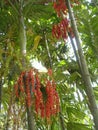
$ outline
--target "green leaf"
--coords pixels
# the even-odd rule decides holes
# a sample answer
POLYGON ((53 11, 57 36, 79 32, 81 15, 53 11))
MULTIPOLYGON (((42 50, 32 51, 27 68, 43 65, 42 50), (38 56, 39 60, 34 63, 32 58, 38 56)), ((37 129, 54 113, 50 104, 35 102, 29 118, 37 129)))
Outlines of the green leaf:
POLYGON ((79 120, 83 120, 85 117, 85 113, 83 112, 78 108, 71 107, 67 107, 67 111, 70 119, 74 119, 77 118, 79 120))
POLYGON ((34 42, 33 50, 36 50, 41 39, 41 35, 40 37, 39 35, 35 37, 34 42))
POLYGON ((88 125, 77 123, 72 122, 68 122, 67 125, 67 130, 91 130, 91 129, 88 125))

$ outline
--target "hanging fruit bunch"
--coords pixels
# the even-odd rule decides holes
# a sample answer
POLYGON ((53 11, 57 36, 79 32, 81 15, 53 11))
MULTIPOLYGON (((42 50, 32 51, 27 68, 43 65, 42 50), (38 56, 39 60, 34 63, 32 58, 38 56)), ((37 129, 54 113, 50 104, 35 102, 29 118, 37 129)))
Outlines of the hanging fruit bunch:
POLYGON ((49 118, 53 115, 54 115, 59 112, 59 98, 58 94, 56 90, 56 85, 52 78, 51 79, 52 72, 50 69, 47 74, 47 80, 46 78, 42 80, 44 81, 42 85, 41 81, 41 77, 40 75, 36 70, 32 69, 27 72, 27 71, 21 73, 15 85, 14 84, 16 98, 21 98, 21 96, 19 95, 24 94, 25 96, 25 98, 27 106, 30 107, 32 106, 32 102, 34 102, 34 103, 36 114, 41 115, 42 118, 49 118))
MULTIPOLYGON (((74 34, 72 29, 70 25, 70 23, 68 19, 68 9, 66 4, 66 0, 57 0, 57 2, 54 2, 53 7, 57 14, 57 16, 61 18, 62 19, 60 23, 53 25, 52 32, 53 37, 57 38, 58 39, 62 38, 66 40, 68 37, 68 32, 73 38, 74 36, 74 34)), ((78 0, 72 0, 72 4, 73 3, 79 4, 78 0)))
POLYGON ((53 37, 56 37, 57 39, 64 38, 62 39, 67 39, 68 37, 68 31, 73 38, 74 36, 72 29, 69 25, 69 22, 67 18, 64 19, 62 19, 61 22, 55 25, 53 25, 52 32, 53 37))
POLYGON ((65 6, 65 1, 63 0, 59 0, 56 2, 54 2, 53 6, 59 18, 60 16, 61 18, 61 13, 65 14, 66 16, 68 11, 66 4, 65 6))

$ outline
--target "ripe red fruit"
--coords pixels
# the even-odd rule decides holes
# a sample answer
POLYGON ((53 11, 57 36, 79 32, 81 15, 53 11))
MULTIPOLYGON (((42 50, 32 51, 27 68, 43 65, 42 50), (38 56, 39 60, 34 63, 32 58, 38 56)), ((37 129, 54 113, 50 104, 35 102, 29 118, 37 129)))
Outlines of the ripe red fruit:
MULTIPOLYGON (((56 85, 54 81, 45 80, 44 87, 41 83, 39 73, 33 70, 31 70, 27 72, 22 72, 19 77, 15 85, 14 86, 15 90, 15 94, 17 98, 21 98, 21 96, 19 96, 22 93, 24 93, 25 97, 25 100, 28 107, 31 107, 32 103, 32 92, 33 94, 33 99, 35 103, 35 108, 36 114, 40 114, 42 118, 46 118, 48 119, 53 115, 59 112, 59 108, 58 110, 59 104, 59 97, 56 91, 56 85), (19 93, 20 90, 20 94, 19 93)), ((51 77, 52 75, 52 71, 53 70, 49 69, 47 75, 48 73, 48 79, 50 75, 51 77)))

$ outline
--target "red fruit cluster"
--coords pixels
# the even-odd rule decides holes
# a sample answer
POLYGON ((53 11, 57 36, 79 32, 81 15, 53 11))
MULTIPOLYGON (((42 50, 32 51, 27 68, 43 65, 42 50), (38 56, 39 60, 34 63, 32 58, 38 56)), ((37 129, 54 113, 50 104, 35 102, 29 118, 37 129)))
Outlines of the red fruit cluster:
POLYGON ((59 112, 59 99, 58 95, 56 91, 56 86, 55 88, 54 82, 52 82, 48 80, 47 79, 46 89, 47 97, 47 101, 45 106, 46 110, 46 117, 50 118, 50 116, 55 114, 59 112))
POLYGON ((58 2, 54 2, 54 5, 53 6, 55 10, 56 11, 58 16, 61 17, 64 15, 62 14, 66 15, 66 18, 65 19, 63 18, 60 23, 53 25, 52 32, 53 37, 58 38, 56 39, 64 38, 62 39, 67 39, 68 38, 68 34, 69 32, 71 36, 74 37, 74 34, 71 27, 70 28, 69 20, 67 18, 67 14, 68 10, 66 5, 64 1, 65 0, 58 0, 58 2))
MULTIPOLYGON (((31 70, 27 72, 22 72, 19 77, 15 85, 14 84, 15 90, 15 94, 17 98, 20 98, 20 94, 23 93, 26 95, 26 103, 28 106, 29 108, 32 104, 32 92, 34 96, 34 99, 33 99, 35 103, 35 109, 36 113, 41 115, 41 117, 45 118, 43 117, 49 118, 53 115, 59 112, 59 97, 57 92, 56 91, 56 86, 55 82, 47 80, 45 80, 44 84, 44 88, 42 85, 40 80, 40 76, 39 73, 33 70, 31 70), (42 93, 44 92, 40 89, 44 89, 45 93, 42 93)), ((49 75, 51 78, 52 73, 52 70, 49 69, 48 73, 48 77, 49 75)))
MULTIPOLYGON (((40 88, 41 88, 40 80, 38 74, 38 72, 35 76, 36 80, 36 84, 35 95, 35 108, 37 115, 41 109, 42 112, 43 102, 43 96, 40 88)), ((43 107, 43 109, 44 109, 44 108, 43 107)))
POLYGON ((33 72, 34 74, 33 70, 28 71, 30 72, 22 72, 19 77, 15 85, 14 84, 15 90, 15 94, 17 98, 19 98, 21 93, 25 93, 26 97, 26 102, 29 108, 31 105, 31 92, 35 91, 34 90, 34 78, 33 74, 34 76, 33 72))
POLYGON ((59 23, 55 25, 53 25, 52 32, 53 37, 56 37, 57 39, 64 38, 62 39, 67 39, 68 37, 67 33, 69 32, 73 38, 74 36, 73 31, 72 30, 70 26, 69 27, 69 22, 67 18, 64 19, 59 23))
POLYGON ((53 37, 56 37, 57 39, 61 38, 65 38, 66 40, 67 37, 66 32, 66 28, 64 28, 65 24, 66 21, 64 19, 63 23, 64 22, 63 24, 62 21, 59 23, 55 25, 53 25, 52 32, 53 37))
POLYGON ((15 94, 17 98, 21 95, 19 95, 20 92, 24 92, 23 82, 23 78, 22 78, 24 74, 22 72, 16 83, 14 86, 15 90, 15 94))
POLYGON ((56 11, 58 16, 60 17, 62 12, 64 14, 66 15, 67 13, 67 8, 65 4, 64 0, 58 0, 58 2, 54 2, 53 6, 55 10, 56 11))
MULTIPOLYGON (((54 115, 59 112, 59 97, 57 92, 56 91, 56 86, 54 82, 52 81, 47 80, 45 84, 45 87, 43 89, 45 90, 45 94, 44 96, 44 94, 41 90, 41 86, 42 87, 40 83, 40 81, 37 73, 36 76, 36 84, 37 84, 35 92, 35 107, 36 113, 41 115, 42 118, 47 117, 45 118, 49 118, 53 115, 54 115), (47 99, 44 99, 44 98, 45 95, 46 95, 47 95, 45 98, 47 99)), ((49 71, 50 73, 50 70, 49 71)))

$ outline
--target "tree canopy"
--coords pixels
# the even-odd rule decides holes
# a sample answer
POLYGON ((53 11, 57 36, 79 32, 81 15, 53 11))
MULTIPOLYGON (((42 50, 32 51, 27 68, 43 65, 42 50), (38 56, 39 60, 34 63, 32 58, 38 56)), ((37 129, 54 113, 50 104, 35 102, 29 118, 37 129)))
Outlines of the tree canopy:
MULTIPOLYGON (((69 9, 67 3, 68 0, 27 0, 1 0, 0 3, 0 129, 4 129, 9 130, 10 128, 16 130, 21 129, 25 130, 95 130, 98 126, 96 126, 95 120, 93 112, 93 107, 89 100, 89 92, 87 93, 85 81, 86 80, 83 74, 83 69, 81 69, 81 63, 79 67, 79 62, 81 62, 81 58, 79 58, 79 54, 75 35, 71 17, 70 18, 69 9), (44 106, 42 106, 42 99, 45 105, 45 111, 50 110, 52 117, 48 118, 40 116, 44 106), (32 104, 28 107, 26 98, 31 97, 32 104), (26 89, 27 85, 30 88, 29 93, 26 89), (24 90, 24 93, 20 87, 21 83, 24 90), (40 65, 45 67, 44 69, 40 68, 40 65), (17 82, 17 90, 14 88, 17 82), (31 90, 32 85, 34 90, 32 92, 31 90), (17 98, 16 90, 19 95, 17 98), (40 112, 37 114, 38 107, 40 112), (34 73, 30 73, 32 69, 34 73), (51 104, 47 106, 47 102, 51 104), (33 79, 31 75, 34 75, 33 79)), ((87 63, 87 66, 92 85, 92 88, 97 106, 98 108, 98 40, 98 1, 78 0, 70 0, 72 12, 73 12, 84 56, 87 63)), ((46 116, 50 113, 45 112, 46 116)))

